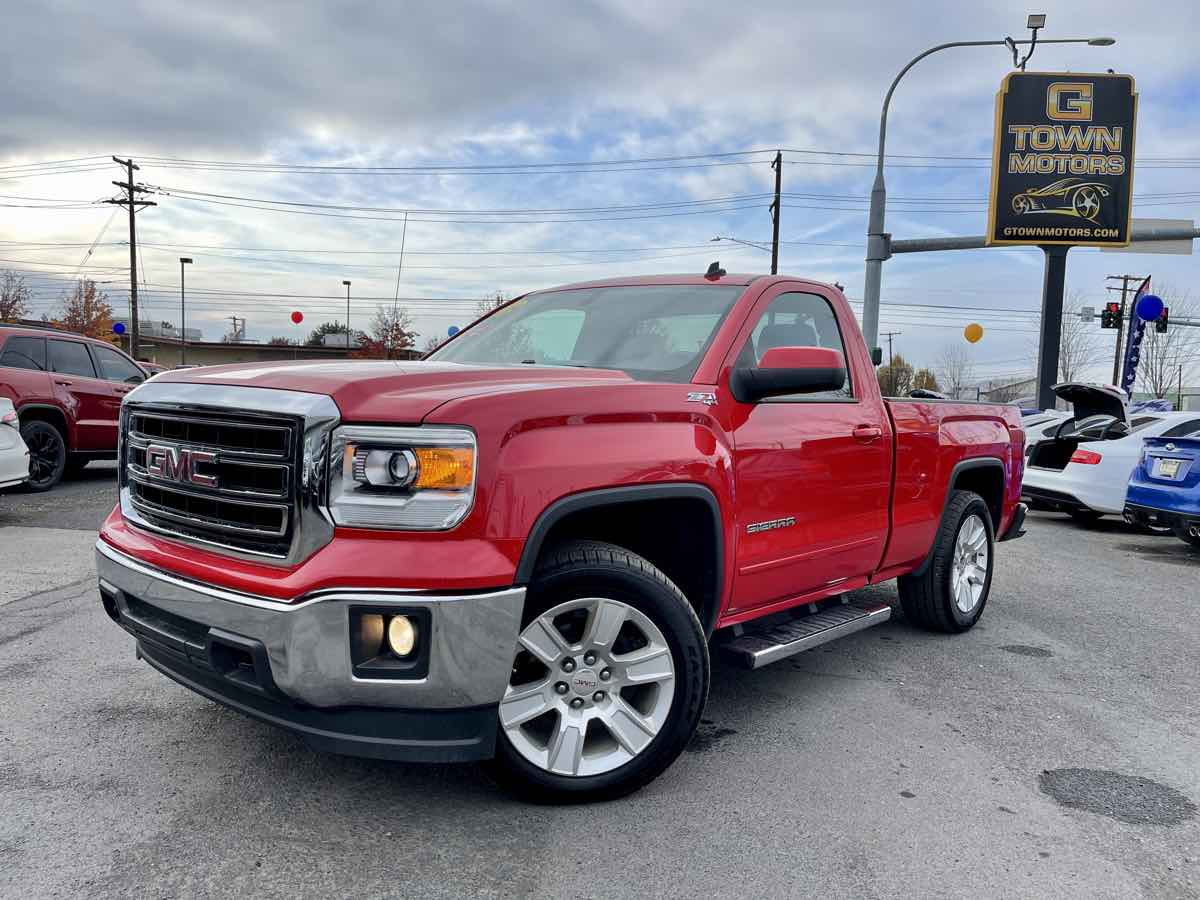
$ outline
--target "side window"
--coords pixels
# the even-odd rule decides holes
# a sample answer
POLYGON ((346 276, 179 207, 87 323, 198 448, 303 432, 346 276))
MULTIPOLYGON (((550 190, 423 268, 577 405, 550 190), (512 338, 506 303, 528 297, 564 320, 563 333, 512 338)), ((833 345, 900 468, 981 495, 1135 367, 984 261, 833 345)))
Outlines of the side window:
MULTIPOLYGON (((814 294, 790 291, 773 299, 757 323, 738 356, 736 365, 740 367, 753 367, 758 365, 768 350, 777 347, 811 346, 837 350, 846 358, 846 351, 834 311, 826 299, 814 294)), ((839 390, 791 395, 771 399, 775 402, 851 400, 854 396, 848 364, 845 384, 839 390)))
POLYGON ((38 370, 46 370, 46 350, 44 338, 20 336, 12 336, 7 340, 0 355, 0 366, 15 368, 38 370))
POLYGON ((124 356, 116 351, 108 348, 92 345, 91 349, 100 371, 101 377, 107 380, 126 383, 141 382, 145 377, 145 373, 124 356))
POLYGON ((1193 437, 1200 433, 1200 419, 1192 419, 1180 423, 1162 433, 1161 437, 1193 437))
POLYGON ((49 339, 48 344, 48 353, 50 368, 53 372, 95 378, 96 374, 86 345, 82 342, 56 339, 49 339))

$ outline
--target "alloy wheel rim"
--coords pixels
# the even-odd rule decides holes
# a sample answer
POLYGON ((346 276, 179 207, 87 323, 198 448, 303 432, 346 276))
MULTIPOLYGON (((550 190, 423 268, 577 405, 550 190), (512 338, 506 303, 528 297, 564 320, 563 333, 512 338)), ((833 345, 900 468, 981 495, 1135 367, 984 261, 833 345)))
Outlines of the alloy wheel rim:
POLYGON ((990 552, 988 546, 986 526, 978 515, 972 514, 965 519, 959 529, 956 539, 951 571, 951 585, 955 606, 964 614, 972 612, 978 604, 983 593, 987 578, 990 552))
POLYGON ((1094 189, 1088 188, 1082 188, 1075 196, 1075 205, 1077 213, 1082 217, 1091 220, 1099 211, 1099 198, 1094 189))
POLYGON ((57 465, 59 441, 55 436, 42 432, 38 432, 25 442, 30 453, 30 480, 36 484, 44 482, 52 478, 57 465))
POLYGON ((499 707, 500 724, 511 745, 524 759, 546 772, 575 778, 607 773, 633 760, 649 746, 664 726, 673 703, 676 674, 671 650, 659 628, 641 610, 610 598, 588 597, 561 603, 534 619, 520 634, 511 680, 499 707))

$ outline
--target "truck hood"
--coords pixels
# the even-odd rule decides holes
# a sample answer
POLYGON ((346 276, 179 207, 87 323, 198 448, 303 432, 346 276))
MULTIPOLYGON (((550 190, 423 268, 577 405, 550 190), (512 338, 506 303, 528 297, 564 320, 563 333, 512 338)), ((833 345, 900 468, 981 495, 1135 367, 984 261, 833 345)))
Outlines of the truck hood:
POLYGON ((332 397, 346 421, 417 423, 445 402, 463 397, 494 393, 507 393, 548 387, 631 382, 631 378, 623 372, 599 369, 525 365, 491 367, 450 363, 414 361, 320 361, 289 363, 260 363, 199 368, 156 376, 155 382, 180 382, 245 386, 325 394, 332 397))

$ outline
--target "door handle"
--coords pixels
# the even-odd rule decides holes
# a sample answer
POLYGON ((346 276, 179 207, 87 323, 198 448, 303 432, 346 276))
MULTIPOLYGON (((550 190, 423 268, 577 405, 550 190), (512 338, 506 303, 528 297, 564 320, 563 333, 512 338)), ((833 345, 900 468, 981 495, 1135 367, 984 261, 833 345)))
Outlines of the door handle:
POLYGON ((74 382, 70 380, 55 379, 55 383, 58 385, 68 387, 73 386, 74 382))
POLYGON ((882 437, 882 431, 881 426, 865 424, 860 424, 853 429, 852 434, 855 439, 862 441, 871 441, 882 437))

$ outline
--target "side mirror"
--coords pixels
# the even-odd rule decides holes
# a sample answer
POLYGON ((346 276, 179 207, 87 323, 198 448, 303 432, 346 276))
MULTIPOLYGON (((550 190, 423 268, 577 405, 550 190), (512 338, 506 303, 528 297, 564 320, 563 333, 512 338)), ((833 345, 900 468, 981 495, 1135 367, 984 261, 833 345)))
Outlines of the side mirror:
POLYGON ((735 400, 744 403, 753 403, 765 398, 800 393, 814 393, 842 389, 846 379, 845 362, 841 353, 835 350, 817 347, 778 347, 767 350, 757 368, 734 368, 730 378, 730 387, 735 400))

